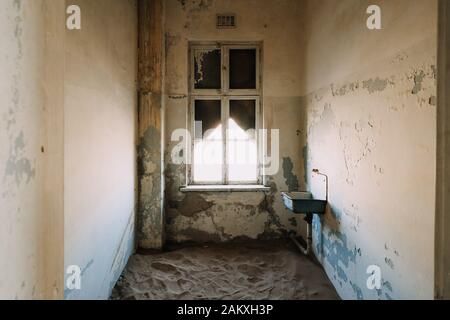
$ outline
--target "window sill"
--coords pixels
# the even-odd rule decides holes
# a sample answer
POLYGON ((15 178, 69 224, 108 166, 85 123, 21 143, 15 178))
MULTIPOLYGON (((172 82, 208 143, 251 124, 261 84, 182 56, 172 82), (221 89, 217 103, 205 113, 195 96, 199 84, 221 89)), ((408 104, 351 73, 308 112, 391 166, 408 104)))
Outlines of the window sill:
POLYGON ((268 192, 272 188, 261 185, 191 185, 184 187, 180 188, 180 191, 184 193, 191 192, 268 192))

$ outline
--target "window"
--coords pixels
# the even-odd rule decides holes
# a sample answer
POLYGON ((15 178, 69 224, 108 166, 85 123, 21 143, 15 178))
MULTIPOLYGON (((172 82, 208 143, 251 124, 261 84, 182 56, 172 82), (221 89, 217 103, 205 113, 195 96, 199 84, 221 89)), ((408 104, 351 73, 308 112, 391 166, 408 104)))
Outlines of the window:
POLYGON ((262 151, 257 131, 262 128, 260 59, 260 44, 214 44, 191 44, 189 49, 190 65, 190 75, 189 79, 190 101, 189 123, 192 138, 192 163, 189 168, 188 176, 190 184, 199 185, 217 185, 262 184, 262 175, 260 163, 262 151))

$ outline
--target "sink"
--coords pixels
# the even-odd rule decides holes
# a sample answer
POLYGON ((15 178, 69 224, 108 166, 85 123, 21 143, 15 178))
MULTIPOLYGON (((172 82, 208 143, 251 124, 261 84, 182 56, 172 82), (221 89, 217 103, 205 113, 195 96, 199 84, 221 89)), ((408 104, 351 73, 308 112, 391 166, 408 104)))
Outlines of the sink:
POLYGON ((326 209, 327 201, 325 200, 319 200, 313 199, 312 194, 308 192, 282 192, 283 201, 286 208, 295 213, 300 214, 324 214, 326 209))

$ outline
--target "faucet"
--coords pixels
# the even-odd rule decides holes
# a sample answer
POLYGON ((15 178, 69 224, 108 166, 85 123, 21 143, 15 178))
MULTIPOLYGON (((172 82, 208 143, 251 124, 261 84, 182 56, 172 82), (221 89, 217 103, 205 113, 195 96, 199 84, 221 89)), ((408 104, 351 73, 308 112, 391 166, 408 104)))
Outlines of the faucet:
POLYGON ((326 183, 326 200, 328 203, 328 199, 329 183, 329 179, 327 175, 322 173, 321 173, 319 169, 313 169, 312 172, 318 175, 324 176, 326 180, 325 179, 326 183))

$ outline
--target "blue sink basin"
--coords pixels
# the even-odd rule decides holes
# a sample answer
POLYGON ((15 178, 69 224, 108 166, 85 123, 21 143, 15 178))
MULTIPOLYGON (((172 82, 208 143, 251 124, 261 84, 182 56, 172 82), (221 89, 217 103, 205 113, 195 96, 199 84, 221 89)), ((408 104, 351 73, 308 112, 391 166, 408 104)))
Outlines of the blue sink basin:
POLYGON ((324 214, 326 209, 327 201, 323 200, 318 200, 312 199, 312 194, 308 192, 291 192, 287 193, 283 192, 282 195, 284 204, 286 208, 295 213, 300 214, 324 214))

